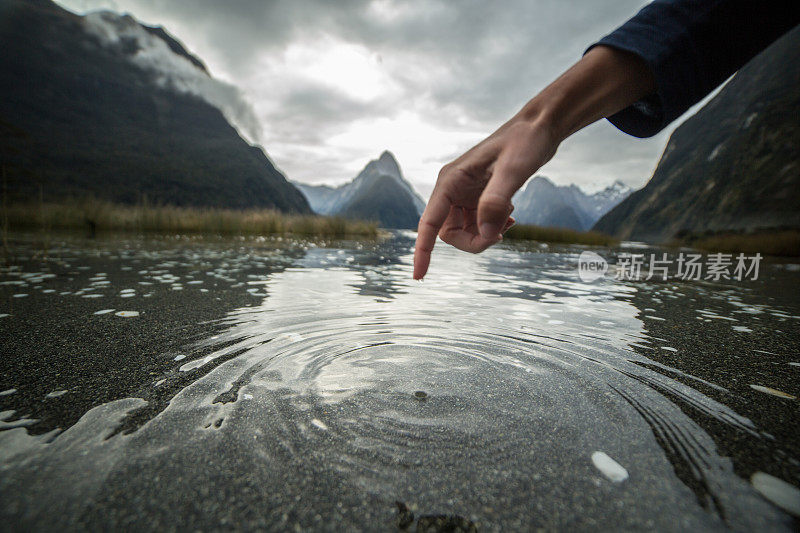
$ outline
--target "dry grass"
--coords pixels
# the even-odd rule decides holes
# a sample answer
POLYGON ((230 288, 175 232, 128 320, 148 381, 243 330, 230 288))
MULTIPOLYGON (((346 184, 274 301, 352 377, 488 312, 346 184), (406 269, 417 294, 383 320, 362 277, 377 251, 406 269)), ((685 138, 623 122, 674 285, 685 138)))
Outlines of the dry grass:
POLYGON ((374 238, 378 236, 378 224, 332 217, 286 214, 275 210, 263 209, 242 210, 139 205, 129 206, 94 200, 58 203, 12 204, 4 208, 4 219, 11 230, 40 230, 81 229, 91 233, 103 231, 117 231, 143 233, 243 235, 290 235, 331 238, 356 237, 374 238))
POLYGON ((563 228, 533 226, 531 225, 515 225, 505 233, 504 239, 519 240, 531 240, 550 243, 579 244, 601 246, 611 246, 617 244, 617 241, 611 237, 602 233, 592 231, 584 232, 563 228))
POLYGON ((690 246, 707 251, 718 252, 743 253, 748 254, 760 253, 764 255, 800 257, 800 230, 775 230, 775 231, 746 234, 723 234, 704 236, 691 240, 687 242, 690 246))

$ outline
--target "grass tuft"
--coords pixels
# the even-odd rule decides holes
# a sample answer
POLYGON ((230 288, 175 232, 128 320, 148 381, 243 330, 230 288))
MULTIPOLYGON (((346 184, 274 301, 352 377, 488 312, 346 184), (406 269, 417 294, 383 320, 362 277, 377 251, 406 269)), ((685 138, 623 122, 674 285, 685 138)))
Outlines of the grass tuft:
POLYGON ((611 246, 617 244, 618 241, 607 235, 593 231, 583 232, 565 228, 547 227, 528 225, 515 225, 504 234, 504 239, 519 240, 530 240, 551 243, 578 244, 601 246, 611 246))
POLYGON ((314 215, 288 214, 269 209, 234 210, 230 209, 142 205, 122 205, 96 200, 77 200, 63 203, 16 204, 6 206, 4 210, 4 223, 12 230, 39 230, 79 229, 86 230, 93 234, 100 231, 117 231, 142 233, 248 235, 290 235, 314 237, 338 238, 351 237, 376 238, 379 233, 377 223, 314 215))
POLYGON ((713 252, 723 252, 752 254, 759 253, 766 255, 792 257, 800 256, 800 230, 787 229, 745 234, 724 233, 697 237, 693 239, 687 239, 684 243, 692 247, 713 252))

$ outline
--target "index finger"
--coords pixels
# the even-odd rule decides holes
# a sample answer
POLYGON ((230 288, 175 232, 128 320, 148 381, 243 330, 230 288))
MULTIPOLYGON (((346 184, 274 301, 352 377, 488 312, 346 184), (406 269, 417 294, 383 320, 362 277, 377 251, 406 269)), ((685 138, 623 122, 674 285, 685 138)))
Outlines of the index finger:
POLYGON ((413 277, 416 281, 422 279, 427 272, 430 262, 431 254, 438 234, 450 211, 450 202, 446 195, 435 189, 420 219, 418 226, 418 234, 415 247, 413 277))

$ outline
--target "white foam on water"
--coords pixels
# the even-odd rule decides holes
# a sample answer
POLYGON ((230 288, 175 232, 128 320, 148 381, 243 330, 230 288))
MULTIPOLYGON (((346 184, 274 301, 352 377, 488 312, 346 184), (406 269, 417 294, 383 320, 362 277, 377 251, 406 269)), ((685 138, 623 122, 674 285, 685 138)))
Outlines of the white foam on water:
POLYGON ((662 346, 661 349, 664 350, 673 352, 677 352, 679 351, 675 348, 667 346, 662 346))
POLYGON ((601 451, 595 451, 591 457, 592 461, 597 469, 610 480, 613 482, 621 482, 625 480, 629 477, 626 469, 605 453, 601 451))
POLYGON ((138 317, 140 313, 137 311, 119 311, 115 313, 115 316, 126 318, 133 317, 138 317))
POLYGON ((182 360, 186 358, 186 355, 182 354, 180 354, 174 357, 174 361, 178 361, 182 360))
POLYGON ((299 342, 304 340, 304 338, 302 334, 296 333, 283 333, 277 336, 278 339, 284 339, 288 340, 292 342, 299 342))
POLYGON ((780 479, 763 472, 757 471, 751 477, 751 483, 755 489, 765 498, 772 503, 784 510, 799 517, 800 515, 800 490, 796 487, 780 479))
POLYGON ((101 294, 85 294, 81 296, 84 298, 90 298, 88 299, 95 298, 99 298, 104 296, 101 294))
POLYGON ((2 391, 0 391, 0 396, 7 396, 15 393, 17 390, 16 388, 12 388, 2 391))
POLYGON ((13 295, 14 298, 21 298, 29 296, 28 294, 24 293, 18 293, 13 295))
POLYGON ((101 309, 103 310, 99 310, 93 313, 95 315, 101 315, 110 313, 114 311, 116 309, 101 309))
POLYGON ((733 331, 748 333, 752 332, 753 330, 747 327, 743 326, 732 326, 733 331))
POLYGON ((328 426, 323 422, 320 420, 315 418, 311 420, 311 424, 317 428, 323 431, 324 431, 328 430, 328 426))
POLYGON ((3 318, 11 316, 10 314, 6 313, 0 313, 0 318, 3 318))
POLYGON ((65 390, 56 390, 49 393, 44 397, 49 398, 55 398, 63 395, 67 393, 69 391, 65 390))

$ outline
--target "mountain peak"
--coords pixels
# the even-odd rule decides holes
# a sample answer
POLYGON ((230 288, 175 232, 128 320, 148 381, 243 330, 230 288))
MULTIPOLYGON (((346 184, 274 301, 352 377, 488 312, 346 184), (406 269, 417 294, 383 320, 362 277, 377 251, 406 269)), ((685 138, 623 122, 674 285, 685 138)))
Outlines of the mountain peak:
POLYGON ((594 194, 588 194, 575 184, 565 185, 557 185, 545 176, 537 175, 522 189, 515 194, 512 201, 516 207, 515 214, 517 221, 523 224, 564 227, 582 230, 587 229, 604 214, 628 195, 632 190, 619 181, 594 194))
POLYGON ((607 187, 607 189, 614 190, 625 191, 631 189, 631 188, 620 180, 615 180, 612 184, 607 187))
POLYGON ((377 160, 371 160, 362 172, 362 174, 373 167, 377 174, 382 174, 389 175, 403 181, 403 178, 397 161, 392 153, 388 150, 384 150, 377 160))
POLYGON ((406 200, 420 216, 426 204, 410 183, 405 180, 396 159, 390 151, 384 150, 377 159, 370 160, 367 164, 352 181, 334 188, 296 183, 309 201, 313 210, 320 214, 335 214, 348 213, 356 203, 367 197, 377 195, 377 190, 388 187, 390 182, 395 193, 402 190, 402 194, 390 201, 386 198, 382 205, 386 212, 377 218, 388 227, 398 227, 398 223, 405 227, 410 219, 406 219, 401 223, 391 217, 392 205, 402 210, 406 200))

